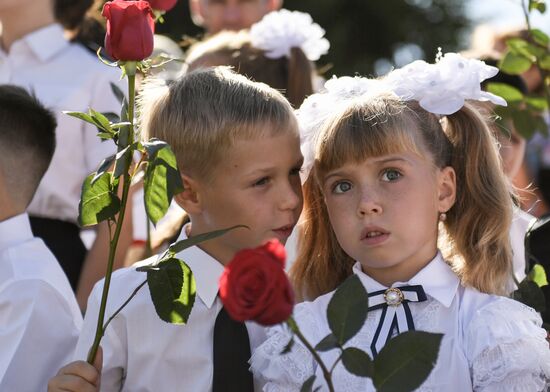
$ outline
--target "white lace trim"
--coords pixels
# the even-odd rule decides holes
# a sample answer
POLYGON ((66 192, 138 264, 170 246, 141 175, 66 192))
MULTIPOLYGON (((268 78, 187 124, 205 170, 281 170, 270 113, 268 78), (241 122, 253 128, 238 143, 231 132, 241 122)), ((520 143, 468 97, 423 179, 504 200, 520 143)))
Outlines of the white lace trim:
MULTIPOLYGON (((281 354, 284 349, 292 338, 292 334, 286 326, 276 326, 267 330, 267 340, 259 347, 254 352, 250 360, 251 370, 256 376, 265 382, 264 391, 269 392, 275 392, 295 390, 300 390, 302 385, 315 371, 315 366, 314 359, 307 349, 295 338, 294 343, 290 352, 285 354, 281 354)), ((316 332, 316 328, 313 316, 305 306, 297 306, 294 317, 301 329, 316 332)))

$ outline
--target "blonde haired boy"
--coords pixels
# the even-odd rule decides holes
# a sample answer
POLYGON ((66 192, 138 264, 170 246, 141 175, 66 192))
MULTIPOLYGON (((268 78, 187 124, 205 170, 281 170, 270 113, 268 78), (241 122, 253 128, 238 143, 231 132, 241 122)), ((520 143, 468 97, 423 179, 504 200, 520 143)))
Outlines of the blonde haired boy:
MULTIPOLYGON (((158 317, 147 289, 142 289, 110 324, 102 341, 103 357, 101 391, 189 391, 252 390, 252 376, 249 389, 242 389, 230 373, 220 390, 219 382, 225 378, 214 365, 217 319, 223 306, 217 295, 219 278, 225 266, 239 249, 255 247, 272 238, 277 238, 284 243, 298 220, 303 205, 299 173, 302 162, 297 124, 291 107, 281 94, 264 84, 254 83, 222 66, 193 72, 177 80, 168 87, 155 87, 145 90, 142 105, 142 122, 146 135, 167 141, 175 152, 182 175, 185 190, 176 196, 177 203, 189 213, 192 222, 183 228, 179 239, 239 224, 247 225, 250 229, 238 229, 177 254, 191 267, 196 280, 197 296, 188 323, 183 326, 167 324, 158 317)), ((107 314, 112 314, 146 277, 134 267, 118 271, 113 276, 107 314)), ((102 287, 102 282, 94 288, 89 300, 83 330, 77 348, 76 359, 84 359, 92 342, 102 287)), ((72 389, 62 382, 79 373, 84 384, 84 371, 78 373, 79 362, 61 371, 58 377, 50 382, 50 390, 72 389)), ((247 322, 248 343, 252 349, 265 340, 263 327, 247 322)), ((259 390, 261 386, 254 380, 254 389, 259 390)), ((243 364, 249 372, 246 357, 243 364)), ((96 377, 89 384, 98 384, 96 377)), ((226 362, 236 361, 230 357, 226 362)))

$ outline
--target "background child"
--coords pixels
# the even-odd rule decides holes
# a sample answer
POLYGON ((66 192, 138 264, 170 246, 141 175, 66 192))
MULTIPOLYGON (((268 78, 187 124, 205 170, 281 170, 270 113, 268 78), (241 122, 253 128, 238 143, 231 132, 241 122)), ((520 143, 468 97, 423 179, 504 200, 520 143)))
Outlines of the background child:
MULTIPOLYGON (((419 390, 517 390, 546 391, 550 377, 550 354, 539 314, 520 303, 497 295, 505 292, 511 268, 509 233, 512 204, 507 183, 502 171, 494 138, 480 114, 463 99, 489 99, 499 104, 503 100, 479 90, 479 82, 496 70, 449 53, 435 65, 417 62, 390 74, 386 81, 352 81, 343 85, 344 94, 367 87, 365 93, 355 98, 334 94, 327 99, 336 109, 311 140, 314 167, 305 189, 305 222, 302 255, 295 264, 294 279, 298 288, 313 298, 334 288, 351 273, 357 274, 373 302, 391 287, 401 293, 415 289, 418 295, 392 304, 393 313, 380 308, 370 311, 363 327, 345 346, 357 347, 375 356, 392 336, 413 329, 444 334, 436 366, 419 390), (438 250, 438 226, 444 234, 439 240, 444 247, 438 250)), ((317 387, 324 380, 309 352, 297 341, 288 355, 279 355, 289 338, 287 330, 277 327, 268 333, 269 339, 256 350, 251 361, 253 372, 267 380, 267 388, 289 391, 299 390, 305 380, 317 371, 317 387)), ((332 296, 333 292, 297 306, 295 316, 305 336, 315 345, 330 332, 326 318, 327 305, 332 296)), ((336 390, 360 391, 373 390, 372 380, 353 376, 339 363, 332 374, 336 390)), ((326 364, 332 364, 340 353, 333 351, 319 353, 326 364)))
POLYGON ((33 237, 28 216, 25 211, 50 163, 55 147, 55 133, 56 121, 54 115, 22 88, 10 85, 0 85, 0 348, 0 391, 39 391, 44 389, 48 379, 54 375, 59 367, 72 358, 82 321, 82 317, 68 281, 54 256, 40 239, 33 237))
MULTIPOLYGON (((78 43, 68 41, 64 34, 64 30, 56 18, 73 27, 78 25, 85 13, 81 10, 73 14, 78 5, 89 6, 90 0, 77 0, 69 2, 62 0, 36 0, 21 2, 1 2, 0 7, 0 22, 2 26, 0 37, 0 82, 18 85, 32 90, 43 103, 52 109, 57 118, 56 142, 57 146, 51 165, 44 176, 28 209, 34 234, 42 239, 54 254, 68 277, 73 289, 77 288, 81 271, 85 261, 82 295, 84 304, 92 285, 103 276, 108 254, 109 229, 107 223, 98 226, 96 241, 92 244, 89 252, 81 239, 77 219, 81 187, 85 177, 96 169, 102 159, 116 152, 113 143, 102 143, 97 136, 97 128, 78 119, 63 114, 62 110, 87 111, 92 108, 98 111, 120 113, 120 104, 112 92, 110 83, 121 83, 119 73, 100 62, 97 56, 78 43)), ((116 261, 122 262, 125 248, 131 239, 124 229, 116 261)), ((118 84, 124 92, 125 86, 118 84)))
MULTIPOLYGON (((274 237, 285 243, 301 213, 302 199, 299 172, 302 162, 297 124, 291 107, 281 94, 265 85, 253 82, 222 67, 192 72, 167 86, 145 88, 142 97, 142 123, 147 137, 156 137, 168 142, 175 152, 182 175, 185 190, 175 199, 189 213, 191 224, 184 226, 179 239, 239 224, 247 225, 251 230, 240 229, 181 252, 178 256, 190 266, 196 279, 197 296, 188 322, 184 327, 163 322, 156 313, 148 289, 142 289, 110 324, 102 341, 103 352, 102 391, 169 390, 176 388, 192 391, 224 390, 229 386, 240 391, 252 390, 252 377, 248 371, 249 350, 240 363, 235 350, 223 361, 224 365, 239 365, 246 375, 227 370, 230 380, 219 376, 217 351, 218 322, 225 312, 217 295, 219 278, 225 265, 239 249, 255 247, 274 237)), ((113 276, 106 314, 112 314, 144 279, 145 275, 134 267, 116 272, 113 276)), ((99 283, 91 293, 82 333, 76 351, 76 359, 84 359, 93 340, 102 287, 99 283)), ((258 345, 264 339, 263 328, 253 323, 246 323, 248 338, 238 348, 245 351, 258 345)), ((57 381, 83 363, 75 363, 73 367, 66 368, 51 385, 62 386, 57 381)), ((237 335, 228 337, 237 342, 237 335)))

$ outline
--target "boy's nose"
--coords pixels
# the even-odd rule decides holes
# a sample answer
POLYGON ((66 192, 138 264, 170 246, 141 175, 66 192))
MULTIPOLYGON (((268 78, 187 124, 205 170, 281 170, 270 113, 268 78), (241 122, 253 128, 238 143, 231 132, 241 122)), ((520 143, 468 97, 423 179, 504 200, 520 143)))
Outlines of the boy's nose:
POLYGON ((296 186, 292 183, 286 184, 284 191, 282 190, 280 202, 280 210, 293 210, 299 207, 302 202, 302 198, 301 185, 296 186))

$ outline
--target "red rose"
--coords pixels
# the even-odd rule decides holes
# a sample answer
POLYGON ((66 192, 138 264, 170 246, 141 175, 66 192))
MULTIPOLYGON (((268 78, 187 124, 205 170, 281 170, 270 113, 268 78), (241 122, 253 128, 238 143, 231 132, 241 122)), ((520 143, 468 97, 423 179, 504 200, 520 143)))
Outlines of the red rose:
POLYGON ((152 9, 163 11, 167 11, 171 9, 176 5, 177 1, 178 0, 148 0, 149 3, 152 9))
POLYGON ((133 1, 116 0, 105 3, 102 14, 107 20, 107 33, 105 39, 105 47, 110 56, 116 60, 127 61, 140 61, 150 56, 153 50, 154 38, 154 22, 151 7, 147 1, 133 1))
POLYGON ((235 320, 243 322, 251 319, 263 325, 273 325, 287 320, 292 312, 294 301, 294 295, 284 269, 286 254, 284 247, 276 240, 271 240, 264 245, 254 249, 246 249, 238 252, 225 268, 224 272, 220 280, 220 297, 229 315, 235 320))

